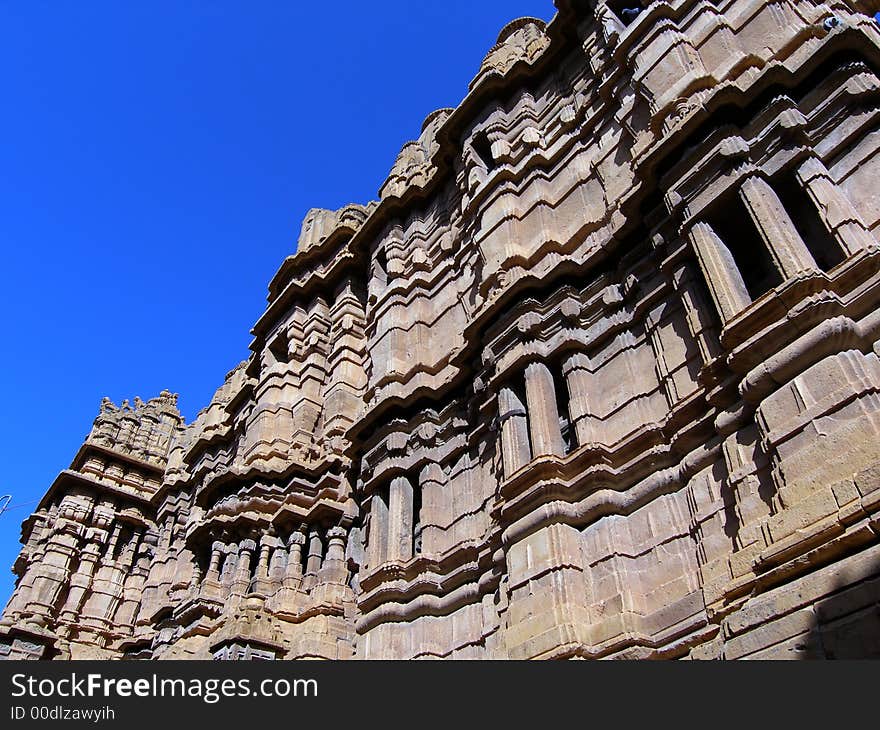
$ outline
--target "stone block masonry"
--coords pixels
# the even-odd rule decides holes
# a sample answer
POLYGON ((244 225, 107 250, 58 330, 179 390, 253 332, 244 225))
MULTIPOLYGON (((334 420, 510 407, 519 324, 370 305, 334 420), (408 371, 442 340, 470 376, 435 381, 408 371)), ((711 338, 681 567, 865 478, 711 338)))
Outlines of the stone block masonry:
POLYGON ((461 106, 428 114, 418 139, 405 144, 375 202, 308 212, 297 247, 269 284, 268 307, 254 327, 250 357, 232 370, 195 422, 184 424, 171 392, 134 405, 104 402, 89 437, 23 526, 17 585, 0 621, 0 656, 15 658, 411 659, 416 658, 824 658, 880 656, 880 34, 876 2, 559 0, 551 23, 523 17, 507 25, 482 63, 461 106))

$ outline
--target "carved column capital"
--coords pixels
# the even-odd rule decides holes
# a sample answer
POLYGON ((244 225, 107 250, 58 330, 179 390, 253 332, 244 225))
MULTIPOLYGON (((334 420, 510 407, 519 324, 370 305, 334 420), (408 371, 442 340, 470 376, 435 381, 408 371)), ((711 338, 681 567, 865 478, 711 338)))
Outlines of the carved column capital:
POLYGON ((348 534, 344 527, 336 526, 328 529, 327 534, 327 538, 332 541, 337 539, 346 540, 348 534))

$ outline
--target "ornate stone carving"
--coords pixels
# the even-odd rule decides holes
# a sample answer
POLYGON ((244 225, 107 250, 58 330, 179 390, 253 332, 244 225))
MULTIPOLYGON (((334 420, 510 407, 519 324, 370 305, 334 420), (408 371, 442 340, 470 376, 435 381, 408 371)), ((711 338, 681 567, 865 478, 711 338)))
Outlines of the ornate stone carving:
POLYGON ((545 22, 535 18, 524 17, 515 20, 504 27, 499 34, 496 44, 488 53, 482 63, 479 72, 469 86, 472 90, 494 73, 503 77, 517 62, 532 63, 548 46, 549 40, 545 33, 545 22))
POLYGON ((308 212, 297 246, 270 283, 267 309, 254 326, 250 357, 232 370, 194 422, 184 426, 172 393, 118 405, 104 398, 89 437, 23 525, 17 584, 0 621, 0 657, 19 658, 703 658, 880 655, 875 583, 880 572, 880 301, 878 88, 873 67, 877 34, 861 3, 835 3, 841 26, 821 31, 828 10, 801 3, 736 0, 727 5, 562 3, 550 26, 526 17, 505 27, 459 108, 429 114, 418 140, 406 144, 374 204, 308 212))
POLYGON ((379 191, 380 198, 384 200, 389 197, 401 197, 411 186, 424 187, 434 173, 433 157, 439 148, 436 139, 437 132, 453 109, 439 109, 432 113, 425 119, 419 139, 405 144, 393 166, 388 178, 379 191))

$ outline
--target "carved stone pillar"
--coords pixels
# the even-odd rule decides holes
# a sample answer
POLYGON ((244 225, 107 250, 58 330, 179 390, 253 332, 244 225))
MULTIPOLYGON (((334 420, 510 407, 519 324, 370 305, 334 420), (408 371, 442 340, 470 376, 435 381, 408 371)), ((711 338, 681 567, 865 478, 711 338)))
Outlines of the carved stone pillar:
POLYGON ((851 255, 861 250, 877 245, 877 242, 847 196, 834 181, 824 164, 816 157, 810 156, 796 169, 796 175, 816 207, 824 224, 840 243, 847 255, 851 255))
POLYGON ((347 536, 347 532, 344 528, 337 526, 327 530, 327 538, 328 542, 326 555, 321 570, 321 580, 327 582, 344 583, 347 577, 347 571, 345 563, 345 548, 347 536))
POLYGON ((370 520, 367 553, 367 562, 370 569, 375 569, 387 560, 388 552, 388 504, 385 496, 379 489, 372 493, 370 501, 370 520))
POLYGON ((301 584, 303 571, 302 568, 302 551, 305 544, 306 538, 305 534, 301 532, 294 532, 288 540, 289 554, 283 582, 284 588, 298 588, 301 584))
POLYGON ((545 363, 536 361, 529 364, 525 370, 525 382, 528 417, 533 453, 533 457, 548 455, 564 456, 565 449, 560 427, 555 388, 552 373, 545 363))
POLYGON ((405 243, 402 230, 397 226, 388 237, 385 244, 385 249, 387 260, 387 273, 390 278, 401 275, 405 269, 405 243))
POLYGON ((389 489, 388 520, 388 561, 404 562, 412 559, 413 503, 413 486, 405 476, 396 476, 391 482, 389 489))
POLYGON ((133 565, 137 547, 140 541, 140 532, 135 530, 125 543, 120 552, 117 564, 124 572, 133 565))
POLYGON ((117 545, 121 532, 121 524, 117 521, 112 530, 110 539, 105 550, 104 559, 105 563, 111 560, 115 554, 117 545))
POLYGON ((78 555, 78 549, 80 526, 71 524, 64 524, 61 530, 52 537, 41 562, 34 568, 36 575, 29 595, 25 613, 32 615, 30 621, 41 624, 46 623, 54 617, 56 603, 69 578, 71 566, 78 555))
POLYGON ((269 581, 276 585, 280 585, 284 577, 287 563, 288 554, 287 549, 281 541, 279 540, 277 545, 272 552, 271 558, 269 563, 268 576, 269 581))
POLYGON ((173 540, 174 532, 175 520, 173 515, 169 515, 165 520, 161 529, 160 544, 160 550, 167 551, 169 549, 173 540))
POLYGON ((192 564, 192 570, 189 583, 189 589, 193 595, 197 595, 199 591, 199 587, 204 581, 201 567, 197 559, 193 559, 192 564))
POLYGON ((449 489, 447 476, 442 467, 436 462, 431 462, 424 467, 419 476, 419 484, 422 496, 420 521, 421 525, 422 552, 429 553, 436 552, 436 546, 441 537, 441 530, 439 526, 451 524, 454 518, 452 495, 449 489))
POLYGON ((498 401, 499 418, 501 429, 501 437, 502 455, 505 477, 509 477, 530 461, 531 457, 531 451, 529 442, 528 425, 525 406, 514 390, 508 386, 502 386, 499 392, 498 401))
POLYGON ((252 555, 256 547, 255 541, 247 539, 241 542, 239 546, 239 550, 231 592, 237 594, 244 594, 248 591, 250 583, 250 570, 252 555))
POLYGON ((309 543, 305 575, 310 576, 316 575, 320 568, 323 556, 323 544, 320 533, 317 527, 311 527, 309 534, 309 543))
POLYGON ((94 573, 99 557, 101 546, 97 540, 91 539, 85 546, 80 555, 80 561, 76 571, 71 575, 68 594, 60 616, 60 623, 73 623, 79 614, 87 593, 91 586, 94 573))
POLYGON ((590 388, 592 384, 592 374, 589 368, 589 357, 583 353, 573 353, 564 361, 562 371, 566 381, 569 394, 569 412, 577 437, 577 444, 582 445, 595 441, 593 418, 589 411, 590 395, 590 388))
POLYGON ((158 551, 158 535, 156 529, 146 529, 142 539, 142 558, 146 564, 146 573, 142 587, 136 620, 137 626, 151 626, 151 618, 158 602, 158 585, 155 578, 156 562, 158 551))
POLYGON ((212 545, 212 549, 208 569, 206 575, 206 581, 219 581, 220 575, 219 571, 220 567, 220 562, 225 546, 221 541, 215 541, 212 545))
POLYGON ((688 236, 695 250, 700 266, 703 271, 708 287, 722 320, 726 323, 751 303, 751 299, 744 281, 730 251, 708 223, 698 222, 691 227, 688 236))
POLYGON ((222 569, 220 573, 220 583, 226 586, 231 586, 235 576, 235 570, 237 562, 237 546, 233 545, 224 546, 225 556, 222 569))
POLYGON ((816 263, 774 190, 764 179, 756 175, 752 175, 743 181, 740 188, 740 196, 767 246, 773 260, 785 280, 803 271, 818 270, 816 263))
POLYGON ((126 582, 121 601, 113 619, 113 623, 117 629, 133 629, 139 606, 141 605, 142 589, 148 575, 151 553, 151 547, 141 541, 137 547, 130 574, 126 582))
POLYGON ((270 557, 272 550, 276 543, 276 538, 268 535, 262 535, 260 542, 260 550, 258 562, 252 583, 252 592, 267 596, 271 594, 272 588, 269 577, 270 567, 270 557))
POLYGON ((718 356, 721 352, 717 322, 712 309, 712 303, 706 298, 698 281, 699 276, 690 264, 680 263, 673 272, 673 279, 674 285, 681 297, 691 334, 699 346, 703 362, 707 363, 718 356))
POLYGON ((341 527, 334 527, 327 531, 328 543, 328 547, 325 561, 345 561, 345 544, 347 533, 345 529, 341 527))
POLYGON ((269 567, 269 560, 272 547, 270 543, 265 539, 261 539, 260 552, 256 574, 256 578, 264 580, 268 579, 269 567))

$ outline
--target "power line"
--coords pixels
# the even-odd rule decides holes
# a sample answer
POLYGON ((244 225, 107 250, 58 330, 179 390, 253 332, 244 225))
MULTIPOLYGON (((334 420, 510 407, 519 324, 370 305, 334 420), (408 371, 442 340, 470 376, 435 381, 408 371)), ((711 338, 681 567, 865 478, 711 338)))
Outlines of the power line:
POLYGON ((12 495, 2 495, 0 498, 0 517, 6 512, 34 504, 40 501, 40 499, 36 499, 9 506, 12 499, 12 495))

